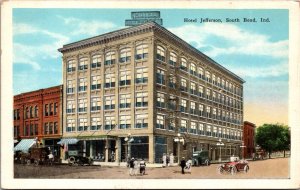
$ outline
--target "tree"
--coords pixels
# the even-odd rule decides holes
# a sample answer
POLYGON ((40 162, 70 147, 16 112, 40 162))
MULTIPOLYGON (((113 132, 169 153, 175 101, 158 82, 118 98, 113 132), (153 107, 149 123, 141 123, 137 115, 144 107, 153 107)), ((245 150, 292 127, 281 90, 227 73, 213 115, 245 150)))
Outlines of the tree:
POLYGON ((290 144, 290 131, 288 127, 288 126, 283 125, 276 123, 278 124, 265 124, 257 128, 257 131, 255 137, 256 142, 262 149, 266 150, 269 154, 269 159, 271 154, 274 151, 282 151, 289 150, 290 144))

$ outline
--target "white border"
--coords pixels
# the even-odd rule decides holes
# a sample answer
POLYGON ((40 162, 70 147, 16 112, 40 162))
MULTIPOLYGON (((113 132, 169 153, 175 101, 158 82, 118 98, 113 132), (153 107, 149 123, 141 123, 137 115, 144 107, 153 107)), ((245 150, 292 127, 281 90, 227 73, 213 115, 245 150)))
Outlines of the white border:
POLYGON ((293 188, 300 188, 300 149, 300 114, 299 110, 300 106, 300 61, 299 46, 300 42, 299 37, 300 19, 299 2, 287 1, 204 1, 164 1, 160 0, 152 1, 134 1, 134 3, 127 1, 119 1, 115 0, 111 1, 49 1, 4 1, 1 5, 1 64, 1 165, 1 188, 27 189, 28 188, 50 189, 57 188, 63 189, 94 188, 135 188, 139 189, 152 188, 165 188, 180 189, 188 188, 192 189, 199 188, 268 188, 278 189, 293 188), (158 179, 149 180, 139 179, 138 180, 130 179, 123 180, 119 179, 115 180, 99 179, 95 180, 89 179, 43 179, 13 179, 13 172, 12 147, 12 113, 13 103, 12 80, 12 9, 15 8, 97 8, 163 8, 216 9, 289 9, 289 92, 289 125, 291 128, 291 139, 292 143, 291 148, 290 175, 290 179, 237 179, 233 180, 223 179, 158 179))

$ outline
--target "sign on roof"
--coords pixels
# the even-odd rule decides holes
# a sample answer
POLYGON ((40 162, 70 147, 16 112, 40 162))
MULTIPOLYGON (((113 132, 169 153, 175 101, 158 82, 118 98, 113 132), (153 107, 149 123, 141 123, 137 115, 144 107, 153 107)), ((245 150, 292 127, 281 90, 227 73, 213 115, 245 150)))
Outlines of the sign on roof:
POLYGON ((146 23, 151 21, 155 22, 160 25, 163 25, 163 22, 161 18, 160 17, 160 11, 142 11, 138 12, 131 12, 131 19, 129 19, 125 20, 125 26, 135 26, 146 23))

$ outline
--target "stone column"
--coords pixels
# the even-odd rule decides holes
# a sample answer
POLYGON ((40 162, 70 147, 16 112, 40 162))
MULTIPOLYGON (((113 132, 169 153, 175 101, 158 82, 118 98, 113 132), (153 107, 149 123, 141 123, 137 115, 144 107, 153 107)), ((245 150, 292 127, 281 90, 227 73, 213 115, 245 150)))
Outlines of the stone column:
POLYGON ((149 134, 149 161, 150 163, 154 163, 155 154, 154 149, 155 144, 154 143, 154 137, 152 133, 150 136, 149 134))
POLYGON ((115 161, 119 163, 121 162, 121 139, 119 138, 116 139, 115 154, 115 161))

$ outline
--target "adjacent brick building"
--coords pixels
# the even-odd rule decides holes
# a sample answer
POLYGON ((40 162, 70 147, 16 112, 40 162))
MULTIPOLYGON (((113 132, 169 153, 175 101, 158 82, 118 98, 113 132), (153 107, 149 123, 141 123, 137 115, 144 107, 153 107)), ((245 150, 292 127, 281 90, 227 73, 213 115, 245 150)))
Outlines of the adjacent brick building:
POLYGON ((58 154, 59 151, 57 143, 60 139, 62 135, 61 124, 62 93, 62 85, 57 86, 19 94, 14 96, 14 109, 13 113, 14 123, 14 139, 19 141, 23 139, 33 139, 38 138, 39 141, 45 145, 52 147, 54 151, 58 154))
POLYGON ((247 121, 244 121, 243 139, 243 142, 245 147, 243 147, 243 154, 244 158, 251 158, 253 153, 254 151, 255 153, 255 128, 256 128, 255 124, 252 123, 247 121))

